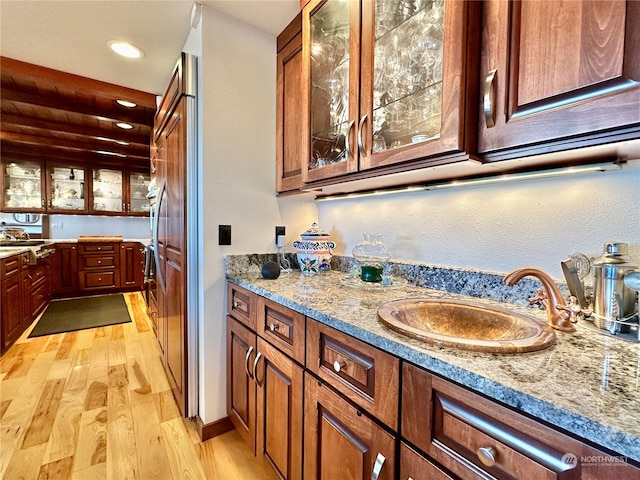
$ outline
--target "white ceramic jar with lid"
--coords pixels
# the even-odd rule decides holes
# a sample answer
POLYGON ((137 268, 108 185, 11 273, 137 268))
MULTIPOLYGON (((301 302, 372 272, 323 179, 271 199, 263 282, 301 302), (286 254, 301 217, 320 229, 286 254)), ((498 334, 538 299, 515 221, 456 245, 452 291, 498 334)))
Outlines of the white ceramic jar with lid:
POLYGON ((314 222, 311 227, 301 234, 301 241, 294 241, 293 244, 297 251, 297 257, 301 272, 305 275, 315 275, 322 272, 326 272, 330 271, 330 263, 332 255, 332 251, 336 246, 335 242, 328 240, 329 235, 314 222))

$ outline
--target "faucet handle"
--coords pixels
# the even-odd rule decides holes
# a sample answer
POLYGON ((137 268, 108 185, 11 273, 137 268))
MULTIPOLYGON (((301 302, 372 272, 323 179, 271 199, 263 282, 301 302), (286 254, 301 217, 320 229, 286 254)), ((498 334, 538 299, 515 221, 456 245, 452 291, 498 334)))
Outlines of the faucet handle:
POLYGON ((548 306, 548 298, 547 294, 543 289, 539 288, 536 291, 536 295, 532 297, 528 298, 528 302, 531 304, 539 303, 542 307, 542 308, 546 310, 548 306))
POLYGON ((582 308, 575 296, 570 296, 568 300, 570 304, 566 305, 556 305, 557 309, 565 311, 569 313, 569 321, 572 323, 576 323, 581 317, 585 316, 589 316, 593 313, 590 309, 586 309, 582 308))

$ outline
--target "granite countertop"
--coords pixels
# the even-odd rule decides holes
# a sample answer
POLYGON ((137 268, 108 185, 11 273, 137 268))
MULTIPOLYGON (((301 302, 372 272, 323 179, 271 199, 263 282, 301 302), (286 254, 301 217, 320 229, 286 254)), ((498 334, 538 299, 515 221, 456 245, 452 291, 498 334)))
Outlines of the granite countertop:
MULTIPOLYGON (((574 334, 556 332, 557 343, 548 349, 525 354, 493 354, 472 352, 426 344, 395 333, 377 321, 377 308, 385 301, 411 297, 462 298, 457 294, 413 286, 372 290, 345 286, 339 280, 347 274, 338 272, 307 277, 294 270, 291 274, 283 274, 276 280, 264 280, 259 275, 227 272, 228 281, 268 298, 421 367, 606 448, 640 462, 640 345, 604 335, 581 323, 574 334)), ((483 299, 473 298, 474 302, 496 305, 523 311, 546 322, 546 312, 520 306, 483 299)))

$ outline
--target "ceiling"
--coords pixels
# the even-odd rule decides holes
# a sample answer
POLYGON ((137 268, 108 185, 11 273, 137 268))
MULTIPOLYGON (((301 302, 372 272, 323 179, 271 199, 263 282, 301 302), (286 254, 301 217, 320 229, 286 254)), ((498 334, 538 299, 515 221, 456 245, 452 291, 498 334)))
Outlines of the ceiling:
MULTIPOLYGON (((3 158, 64 160, 76 162, 123 162, 133 165, 148 165, 149 140, 152 127, 155 96, 163 93, 177 59, 191 30, 191 14, 194 3, 190 0, 53 0, 43 1, 21 0, 0 0, 0 47, 2 78, 1 104, 2 108, 0 138, 3 158), (127 40, 141 48, 146 54, 141 60, 132 60, 117 56, 107 48, 106 42, 113 39, 127 40), (114 100, 128 96, 140 105, 134 109, 121 108, 114 100), (117 121, 126 121, 135 127, 126 132, 116 127, 117 121), (113 155, 105 155, 97 151, 111 151, 113 155)), ((213 15, 227 15, 273 35, 275 52, 275 37, 299 11, 299 0, 205 0, 200 2, 213 15)))

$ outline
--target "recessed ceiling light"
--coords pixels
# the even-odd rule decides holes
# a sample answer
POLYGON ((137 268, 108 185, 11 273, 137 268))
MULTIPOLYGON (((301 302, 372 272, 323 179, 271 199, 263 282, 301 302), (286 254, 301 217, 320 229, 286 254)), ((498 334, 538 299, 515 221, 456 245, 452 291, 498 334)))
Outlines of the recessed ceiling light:
POLYGON ((122 106, 129 108, 133 108, 137 106, 137 104, 126 100, 119 99, 115 101, 122 106))
POLYGON ((133 128, 133 126, 127 123, 121 122, 120 122, 115 125, 123 129, 128 130, 133 128))
POLYGON ((106 43, 114 52, 122 56, 129 58, 136 59, 144 57, 144 52, 136 46, 130 43, 123 41, 112 40, 106 43))
POLYGON ((99 150, 96 152, 103 155, 116 156, 126 158, 126 155, 113 152, 109 151, 99 150))

